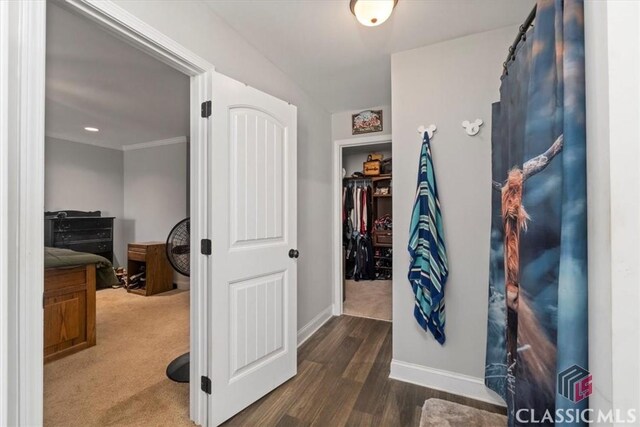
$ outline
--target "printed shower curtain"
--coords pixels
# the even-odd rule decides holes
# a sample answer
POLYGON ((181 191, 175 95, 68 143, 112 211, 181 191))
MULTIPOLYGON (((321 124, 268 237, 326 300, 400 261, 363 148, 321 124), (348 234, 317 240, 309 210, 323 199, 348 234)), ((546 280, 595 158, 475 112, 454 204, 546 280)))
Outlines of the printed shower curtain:
POLYGON ((502 80, 500 102, 493 105, 492 166, 493 185, 488 327, 485 384, 504 398, 508 407, 509 425, 525 425, 537 419, 543 425, 574 425, 582 423, 564 415, 586 408, 591 388, 591 377, 588 373, 587 316, 586 152, 585 126, 583 2, 575 0, 540 0, 534 25, 518 46, 515 56, 502 80))

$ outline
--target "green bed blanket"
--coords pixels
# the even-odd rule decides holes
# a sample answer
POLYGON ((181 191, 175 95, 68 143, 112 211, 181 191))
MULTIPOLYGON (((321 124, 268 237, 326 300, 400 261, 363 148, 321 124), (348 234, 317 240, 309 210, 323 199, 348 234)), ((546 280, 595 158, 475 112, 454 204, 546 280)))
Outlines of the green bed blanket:
POLYGON ((45 268, 67 267, 74 266, 82 266, 90 264, 96 264, 96 285, 97 289, 110 287, 119 283, 113 269, 112 263, 106 258, 91 253, 77 252, 72 250, 60 248, 45 247, 44 252, 44 264, 45 268))

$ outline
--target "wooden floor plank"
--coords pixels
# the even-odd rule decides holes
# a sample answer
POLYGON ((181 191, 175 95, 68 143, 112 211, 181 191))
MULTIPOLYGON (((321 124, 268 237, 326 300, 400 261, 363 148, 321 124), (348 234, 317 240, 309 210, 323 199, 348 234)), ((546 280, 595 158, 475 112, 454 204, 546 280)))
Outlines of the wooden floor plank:
POLYGON ((231 426, 262 425, 276 425, 285 414, 289 407, 295 403, 296 396, 303 395, 308 391, 308 386, 316 380, 324 369, 322 365, 309 361, 303 361, 299 366, 298 374, 292 379, 243 411, 238 414, 226 423, 231 426))
POLYGON ((418 426, 423 402, 429 398, 439 398, 499 413, 505 413, 504 408, 439 391, 389 379, 389 372, 392 355, 391 323, 372 319, 347 316, 333 317, 298 349, 298 375, 232 418, 224 425, 231 426, 276 426, 287 427, 334 426, 418 426))
POLYGON ((363 413, 354 409, 351 413, 346 425, 350 427, 370 427, 374 426, 373 421, 373 417, 369 414, 363 413))
POLYGON ((383 322, 378 322, 370 328, 370 333, 364 340, 358 350, 354 355, 346 369, 343 375, 344 378, 348 378, 360 382, 364 382, 369 374, 373 366, 380 349, 384 342, 384 338, 390 333, 390 328, 391 324, 383 322))
POLYGON ((311 426, 318 427, 330 426, 335 427, 345 426, 353 409, 355 402, 362 387, 362 384, 352 380, 344 378, 339 378, 331 396, 313 421, 311 426))

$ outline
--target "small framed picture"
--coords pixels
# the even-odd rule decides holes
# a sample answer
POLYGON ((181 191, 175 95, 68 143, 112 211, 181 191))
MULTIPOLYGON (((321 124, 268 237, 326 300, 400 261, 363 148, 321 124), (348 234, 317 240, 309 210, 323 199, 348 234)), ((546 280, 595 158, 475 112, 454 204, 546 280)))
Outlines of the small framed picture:
POLYGON ((363 111, 352 115, 352 135, 365 134, 375 132, 381 132, 383 129, 383 110, 365 110, 363 111))

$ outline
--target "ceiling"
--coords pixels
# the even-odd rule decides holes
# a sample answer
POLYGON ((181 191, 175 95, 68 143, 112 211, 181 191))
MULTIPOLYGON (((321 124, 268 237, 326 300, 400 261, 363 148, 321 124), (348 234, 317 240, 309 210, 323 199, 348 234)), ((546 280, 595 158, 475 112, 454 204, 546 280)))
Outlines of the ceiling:
POLYGON ((532 0, 400 0, 391 18, 378 27, 366 27, 358 23, 350 11, 348 0, 312 0, 302 1, 280 0, 205 0, 215 13, 223 19, 330 112, 335 112, 391 104, 390 54, 471 34, 523 23, 536 1, 532 0))
POLYGON ((46 101, 46 136, 118 149, 128 145, 175 138, 189 135, 189 77, 173 69, 106 32, 94 23, 76 15, 49 2, 47 6, 46 101), (100 132, 94 133, 83 130, 86 126, 99 128, 100 132))

